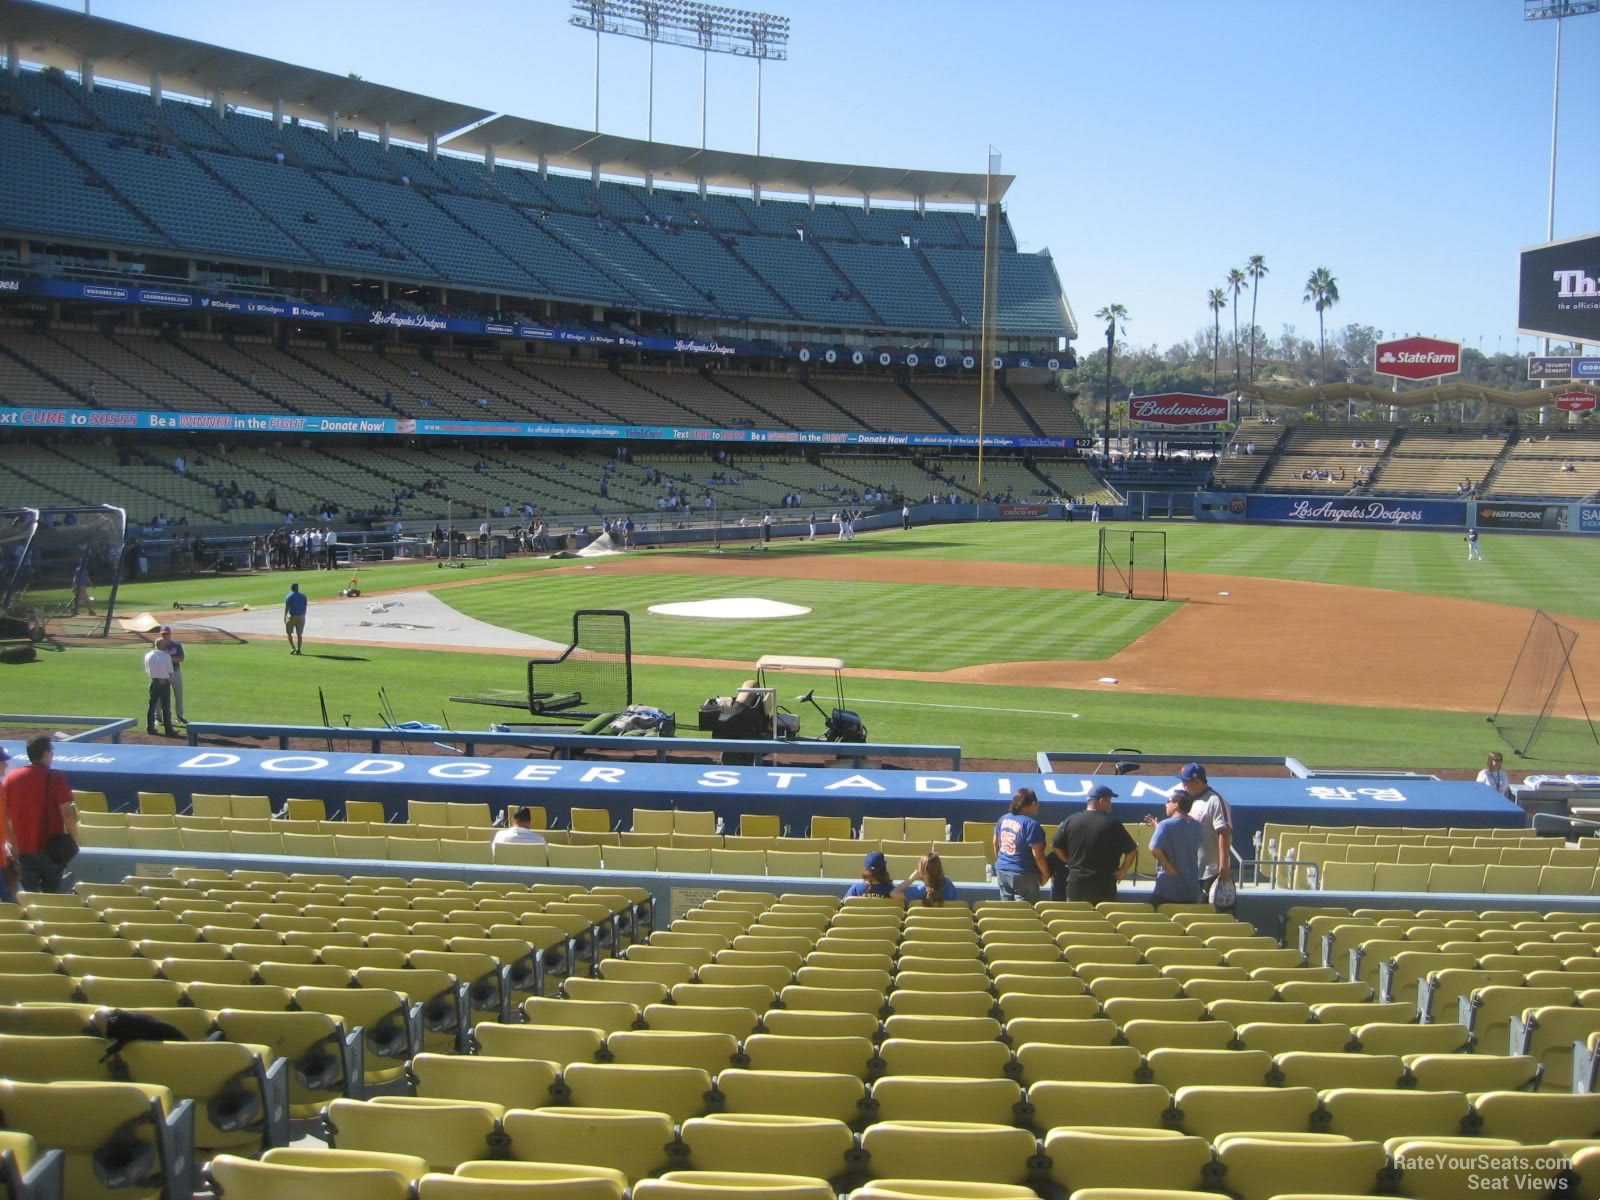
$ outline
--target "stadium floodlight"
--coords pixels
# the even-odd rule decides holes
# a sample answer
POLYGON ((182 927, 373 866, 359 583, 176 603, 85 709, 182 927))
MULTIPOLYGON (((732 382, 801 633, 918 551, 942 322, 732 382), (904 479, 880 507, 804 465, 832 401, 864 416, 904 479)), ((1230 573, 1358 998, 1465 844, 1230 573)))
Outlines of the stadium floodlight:
MULTIPOLYGON (((1554 222, 1562 46, 1562 19, 1569 17, 1591 15, 1600 11, 1600 0, 1524 0, 1524 21, 1556 20, 1556 28, 1547 214, 1547 241, 1554 240, 1554 222)), ((1545 353, 1551 352, 1551 338, 1545 338, 1545 353)))
POLYGON ((1600 0, 1524 0, 1524 20, 1560 19, 1564 17, 1586 15, 1600 12, 1600 0))
POLYGON ((748 57, 756 62, 756 154, 760 155, 762 66, 765 60, 786 61, 791 21, 785 16, 703 3, 698 0, 571 0, 570 25, 596 33, 595 104, 595 130, 599 133, 600 34, 612 34, 646 41, 650 46, 648 135, 653 141, 653 81, 654 47, 658 43, 699 50, 702 54, 702 149, 706 144, 707 79, 709 54, 713 52, 748 57))

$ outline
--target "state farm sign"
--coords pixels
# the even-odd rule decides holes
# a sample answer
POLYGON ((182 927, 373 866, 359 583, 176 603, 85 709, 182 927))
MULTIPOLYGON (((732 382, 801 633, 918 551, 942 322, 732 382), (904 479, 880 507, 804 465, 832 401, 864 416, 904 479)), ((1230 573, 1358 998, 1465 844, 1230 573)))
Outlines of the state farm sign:
POLYGON ((1558 409, 1570 412, 1589 412, 1595 410, 1597 404, 1596 397, 1586 392, 1578 391, 1561 392, 1556 398, 1555 404, 1558 409))
POLYGON ((1229 415, 1229 403, 1228 398, 1185 393, 1166 393, 1129 397, 1129 412, 1131 421, 1171 425, 1190 425, 1226 421, 1229 415))
POLYGON ((1374 368, 1377 374, 1413 380, 1435 378, 1455 374, 1460 370, 1461 343, 1423 337, 1409 337, 1377 343, 1374 368))

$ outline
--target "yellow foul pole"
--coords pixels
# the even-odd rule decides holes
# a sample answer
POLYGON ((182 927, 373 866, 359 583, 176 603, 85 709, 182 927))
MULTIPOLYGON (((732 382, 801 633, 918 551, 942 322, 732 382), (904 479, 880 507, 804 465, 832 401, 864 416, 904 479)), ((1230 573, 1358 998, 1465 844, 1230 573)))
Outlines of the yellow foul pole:
POLYGON ((985 211, 979 349, 980 388, 978 422, 977 497, 980 502, 984 493, 985 426, 988 407, 994 400, 997 383, 997 371, 993 364, 995 356, 995 326, 997 321, 999 257, 999 228, 1002 215, 995 197, 995 176, 1000 164, 1000 155, 990 146, 987 162, 985 197, 985 211))

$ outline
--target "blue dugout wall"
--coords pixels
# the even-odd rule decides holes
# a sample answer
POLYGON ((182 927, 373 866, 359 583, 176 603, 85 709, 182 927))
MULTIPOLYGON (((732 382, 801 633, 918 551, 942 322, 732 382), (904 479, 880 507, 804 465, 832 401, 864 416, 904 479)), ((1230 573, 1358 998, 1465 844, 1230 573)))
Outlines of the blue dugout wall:
MULTIPOLYGON (((543 805, 554 827, 564 827, 571 806, 607 808, 616 827, 631 828, 633 808, 712 810, 733 830, 744 813, 776 813, 795 836, 804 835, 812 815, 942 816, 958 839, 964 821, 994 822, 1018 787, 1035 788, 1044 804, 1044 821, 1054 824, 1082 806, 1089 790, 1106 778, 1077 774, 856 770, 807 766, 711 766, 646 762, 598 762, 167 746, 61 744, 54 763, 80 789, 105 791, 114 809, 133 809, 138 791, 171 791, 184 809, 193 793, 269 795, 277 805, 290 797, 320 797, 336 815, 347 800, 379 800, 392 820, 403 820, 407 799, 485 802, 496 812, 509 805, 543 805)), ((1244 848, 1265 822, 1480 827, 1524 825, 1526 814, 1492 789, 1475 783, 1422 779, 1217 777, 1212 783, 1233 804, 1236 842, 1244 848)), ((1172 776, 1123 776, 1110 782, 1120 794, 1112 813, 1124 822, 1160 813, 1172 776)))

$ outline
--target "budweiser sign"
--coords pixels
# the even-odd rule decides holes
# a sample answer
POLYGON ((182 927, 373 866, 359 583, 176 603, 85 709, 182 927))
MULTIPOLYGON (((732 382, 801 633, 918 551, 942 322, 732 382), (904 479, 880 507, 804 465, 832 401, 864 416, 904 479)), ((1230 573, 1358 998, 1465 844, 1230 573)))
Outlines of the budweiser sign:
POLYGON ((1131 421, 1173 425, 1191 425, 1226 421, 1229 414, 1228 398, 1186 393, 1166 393, 1129 397, 1129 412, 1131 421))
POLYGON ((1377 374, 1413 380, 1429 379, 1456 374, 1460 371, 1461 343, 1423 337, 1409 337, 1378 343, 1376 347, 1374 368, 1377 374))
POLYGON ((1597 401, 1595 396, 1583 391, 1568 391, 1558 395, 1555 400, 1556 407, 1563 411, 1580 413, 1594 411, 1597 405, 1597 401))

